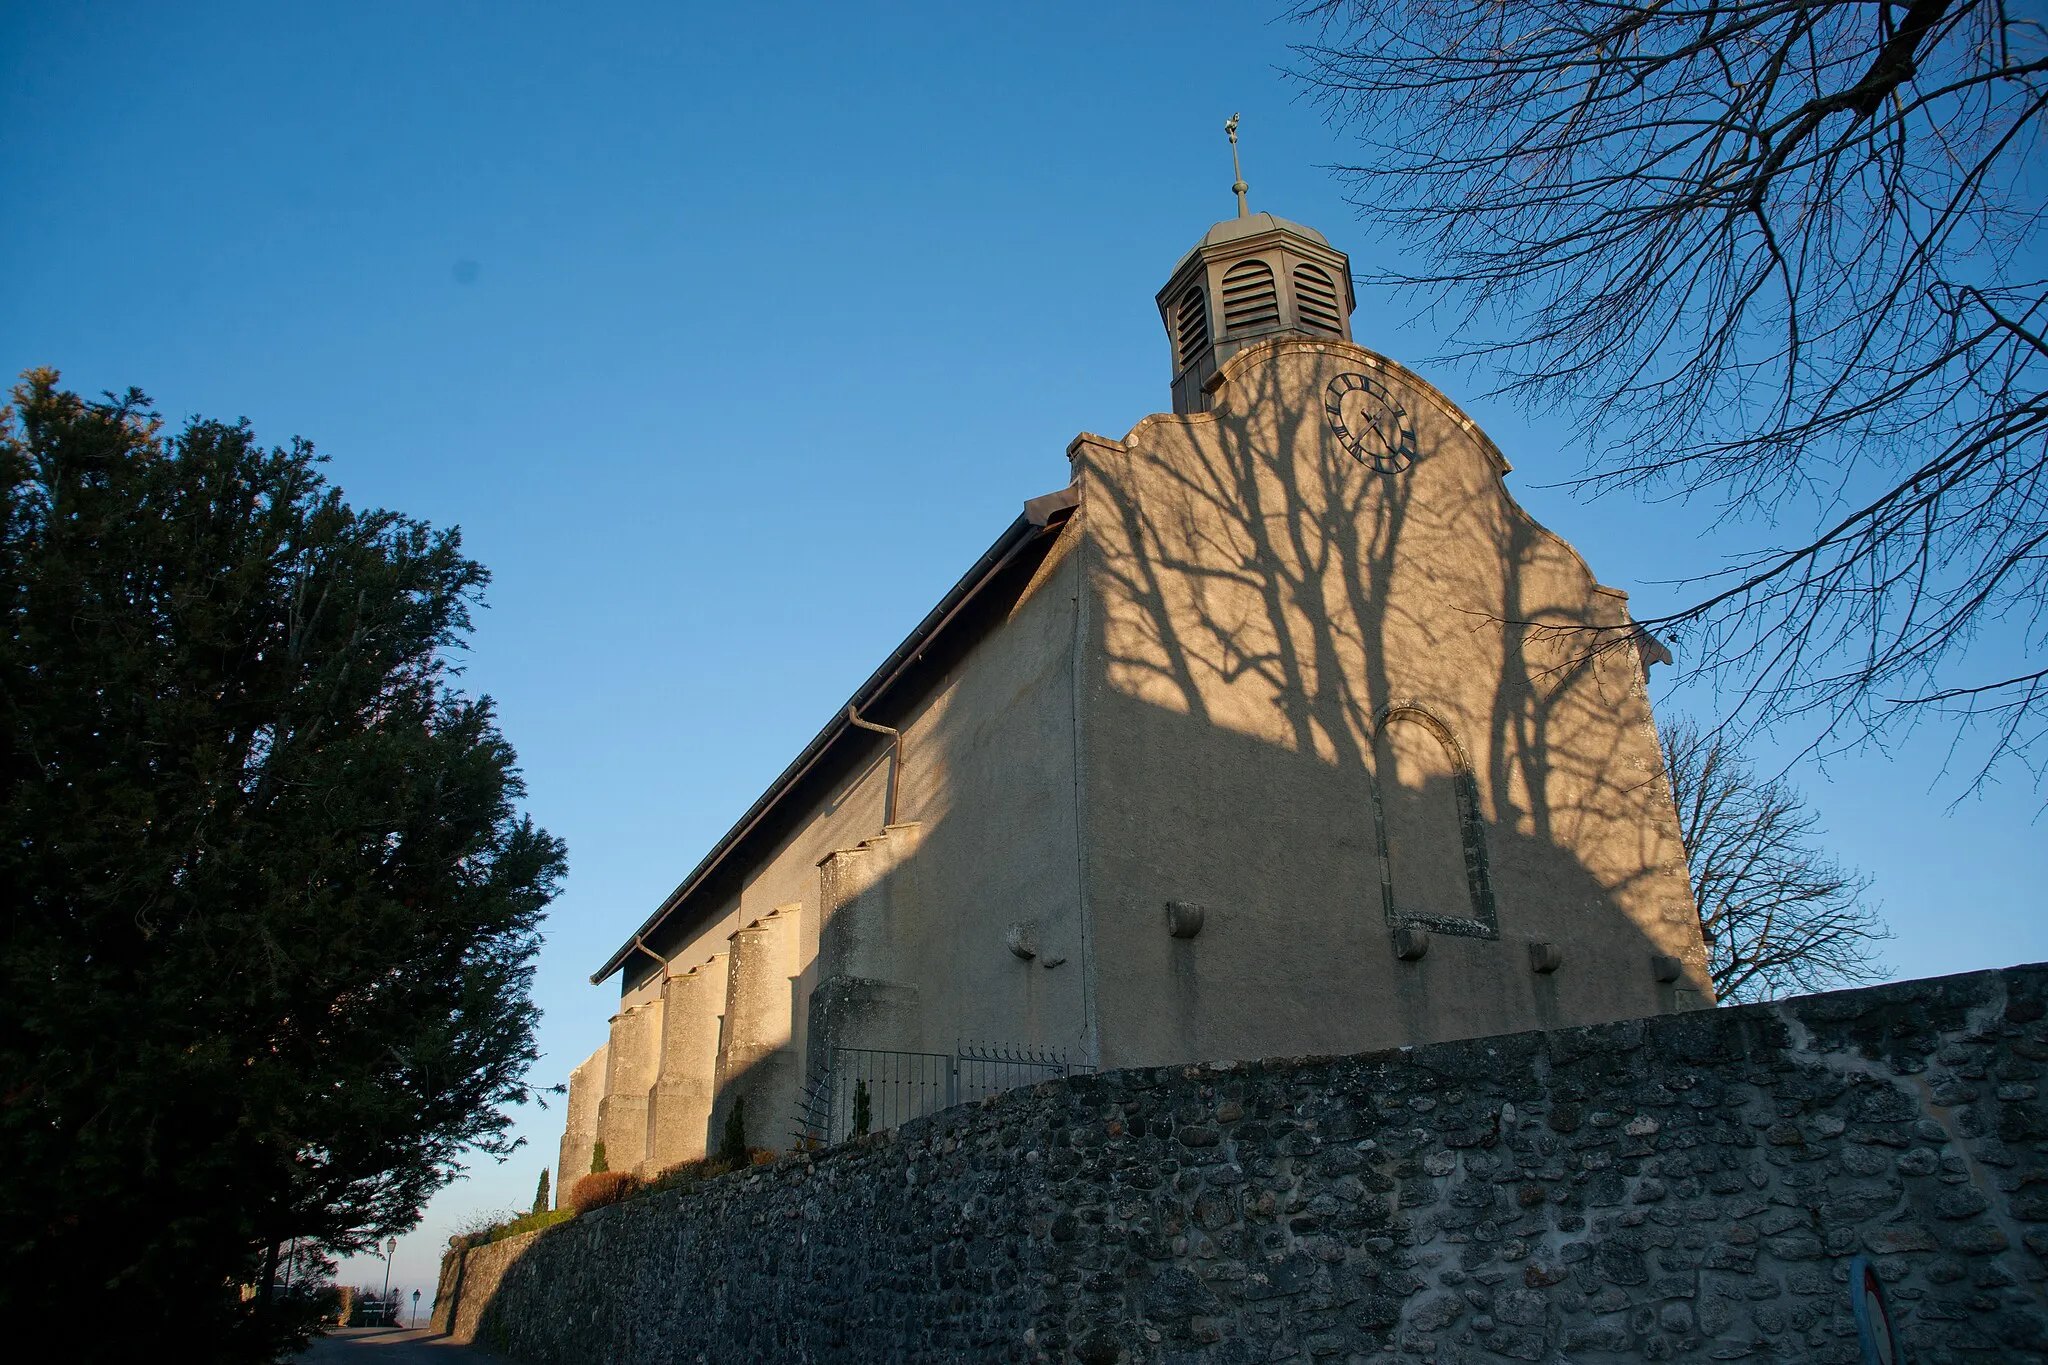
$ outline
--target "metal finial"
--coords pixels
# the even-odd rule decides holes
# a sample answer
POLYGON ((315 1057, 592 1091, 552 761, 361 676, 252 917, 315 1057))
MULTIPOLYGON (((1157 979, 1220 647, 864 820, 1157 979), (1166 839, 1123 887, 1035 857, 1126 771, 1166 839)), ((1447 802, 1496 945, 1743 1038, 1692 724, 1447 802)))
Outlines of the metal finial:
POLYGON ((1240 115, 1234 112, 1224 126, 1231 145, 1235 182, 1232 187, 1238 202, 1238 217, 1245 218, 1250 216, 1247 197, 1248 187, 1242 176, 1237 147, 1237 131, 1240 115))

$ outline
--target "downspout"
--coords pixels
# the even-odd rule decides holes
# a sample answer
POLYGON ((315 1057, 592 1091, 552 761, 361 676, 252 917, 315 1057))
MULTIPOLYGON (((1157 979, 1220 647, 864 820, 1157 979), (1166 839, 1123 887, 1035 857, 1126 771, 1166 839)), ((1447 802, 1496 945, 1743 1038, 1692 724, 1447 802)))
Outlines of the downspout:
POLYGON ((862 718, 854 705, 849 703, 846 713, 847 719, 855 727, 889 736, 892 744, 890 771, 885 810, 885 828, 897 824, 899 784, 902 766, 902 735, 900 730, 874 723, 862 718))
POLYGON ((652 958, 659 964, 662 984, 664 988, 668 979, 667 964, 668 960, 647 946, 641 934, 635 934, 632 943, 632 947, 652 958))

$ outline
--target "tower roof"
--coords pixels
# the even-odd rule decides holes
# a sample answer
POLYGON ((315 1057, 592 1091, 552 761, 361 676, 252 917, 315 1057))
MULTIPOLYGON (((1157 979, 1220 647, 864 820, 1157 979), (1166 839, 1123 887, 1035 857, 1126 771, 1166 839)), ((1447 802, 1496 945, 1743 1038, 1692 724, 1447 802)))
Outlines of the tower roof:
POLYGON ((1317 230, 1268 212, 1263 211, 1220 221, 1214 224, 1195 245, 1180 258, 1173 269, 1176 274, 1191 259, 1205 248, 1215 247, 1270 231, 1284 231, 1296 234, 1320 245, 1329 246, 1327 238, 1317 230))
POLYGON ((1212 226, 1197 246, 1210 246, 1273 230, 1287 230, 1327 246, 1327 239, 1315 229, 1280 217, 1269 212, 1262 211, 1221 221, 1212 226))

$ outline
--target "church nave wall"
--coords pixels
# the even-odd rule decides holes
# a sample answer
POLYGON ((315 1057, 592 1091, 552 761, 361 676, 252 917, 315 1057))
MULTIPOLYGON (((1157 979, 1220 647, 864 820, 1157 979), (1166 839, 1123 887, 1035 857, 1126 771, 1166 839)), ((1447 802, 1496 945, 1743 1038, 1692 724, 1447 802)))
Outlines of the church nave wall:
POLYGON ((756 1146, 789 1147, 803 1084, 833 1046, 949 1053, 960 1039, 1053 1049, 1079 1061, 1089 1059, 1076 835, 1073 671, 1077 578, 1061 550, 1026 563, 1009 610, 938 670, 903 715, 888 717, 902 732, 897 821, 886 824, 894 744, 882 735, 789 821, 788 832, 744 865, 736 905, 664 950, 667 982, 651 963, 635 968, 613 1027, 613 1052, 640 1056, 645 1017, 659 1018, 648 1073, 614 1063, 599 1129, 610 1133, 636 1114, 645 1138, 629 1144, 642 1170, 658 1170, 715 1148, 731 1105, 744 1097, 748 1138, 756 1146), (1035 947, 1022 958, 1009 945, 1019 924, 1035 947))

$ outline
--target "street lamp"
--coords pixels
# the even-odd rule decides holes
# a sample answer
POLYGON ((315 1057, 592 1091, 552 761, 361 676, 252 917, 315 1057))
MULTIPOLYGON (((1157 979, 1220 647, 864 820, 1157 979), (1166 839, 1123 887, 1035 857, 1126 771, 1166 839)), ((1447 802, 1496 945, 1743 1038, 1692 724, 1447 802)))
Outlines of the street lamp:
POLYGON ((416 1329, 418 1324, 417 1320, 421 1293, 421 1289, 415 1288, 412 1292, 413 1307, 412 1316, 412 1326, 416 1329))
POLYGON ((389 1283, 391 1268, 391 1257, 395 1253, 396 1237, 391 1237, 386 1240, 385 1249, 386 1269, 384 1281, 384 1290, 383 1297, 387 1305, 387 1312, 389 1303, 389 1283))

